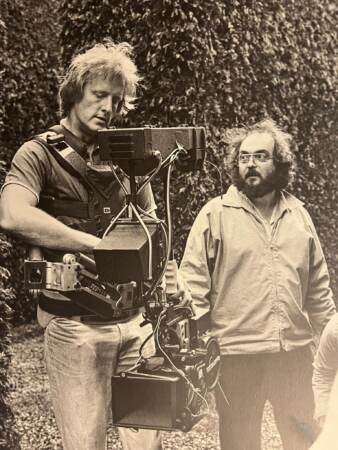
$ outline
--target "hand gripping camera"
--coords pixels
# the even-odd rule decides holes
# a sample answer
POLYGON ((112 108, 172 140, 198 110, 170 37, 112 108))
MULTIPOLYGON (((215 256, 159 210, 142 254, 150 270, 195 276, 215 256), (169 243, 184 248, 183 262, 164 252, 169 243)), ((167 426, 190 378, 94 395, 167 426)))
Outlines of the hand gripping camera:
POLYGON ((188 431, 203 415, 208 406, 206 396, 217 384, 220 358, 218 343, 210 334, 209 313, 197 318, 190 306, 183 306, 171 300, 164 291, 162 282, 171 253, 172 236, 169 196, 171 170, 174 163, 179 170, 186 171, 196 170, 202 166, 206 148, 204 129, 199 127, 157 128, 106 129, 98 132, 101 162, 112 167, 112 174, 125 192, 127 203, 111 221, 94 253, 94 260, 82 255, 66 255, 61 263, 28 261, 25 267, 27 288, 35 293, 42 288, 61 294, 95 314, 107 318, 130 311, 142 305, 144 309, 144 324, 151 323, 153 332, 149 339, 154 337, 156 353, 148 359, 143 354, 144 341, 139 351, 139 361, 131 368, 112 377, 112 409, 114 425, 128 427, 188 431), (165 181, 166 220, 157 219, 147 213, 137 204, 137 195, 160 171, 165 181), (128 191, 118 175, 116 165, 130 178, 128 191), (120 285, 130 287, 121 294, 119 289, 120 285))

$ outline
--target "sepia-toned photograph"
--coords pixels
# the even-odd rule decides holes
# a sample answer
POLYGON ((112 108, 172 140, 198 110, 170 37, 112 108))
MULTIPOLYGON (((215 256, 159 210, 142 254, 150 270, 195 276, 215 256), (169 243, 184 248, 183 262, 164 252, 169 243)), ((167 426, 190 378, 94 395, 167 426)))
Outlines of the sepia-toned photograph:
POLYGON ((338 450, 338 293, 337 73, 338 6, 331 0, 106 0, 0 0, 0 450, 338 450))

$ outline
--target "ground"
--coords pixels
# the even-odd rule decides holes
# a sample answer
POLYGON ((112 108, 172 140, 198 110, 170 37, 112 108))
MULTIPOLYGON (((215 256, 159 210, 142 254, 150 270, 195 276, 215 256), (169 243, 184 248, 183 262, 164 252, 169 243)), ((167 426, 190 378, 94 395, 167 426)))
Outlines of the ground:
MULTIPOLYGON (((48 391, 48 383, 43 358, 43 337, 42 330, 36 325, 25 325, 14 329, 12 350, 13 356, 10 374, 12 386, 11 397, 12 408, 15 414, 17 429, 21 437, 21 450, 62 450, 60 439, 53 414, 48 391)), ((187 433, 179 432, 163 432, 164 450, 220 450, 217 431, 218 422, 212 399, 210 399, 210 413, 187 433)), ((275 426, 270 408, 267 406, 265 413, 262 432, 263 450, 282 450, 278 433, 275 426)), ((108 433, 108 445, 107 450, 115 450, 122 449, 116 429, 111 427, 108 433)))

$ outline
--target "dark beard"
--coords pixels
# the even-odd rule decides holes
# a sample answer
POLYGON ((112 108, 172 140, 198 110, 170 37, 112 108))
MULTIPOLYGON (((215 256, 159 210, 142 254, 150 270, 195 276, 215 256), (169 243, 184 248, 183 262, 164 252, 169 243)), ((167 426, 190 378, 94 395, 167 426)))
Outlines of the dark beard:
MULTIPOLYGON (((239 176, 236 180, 235 185, 238 189, 242 192, 250 199, 259 198, 279 188, 279 185, 277 179, 275 171, 274 173, 268 175, 266 179, 262 179, 258 186, 251 186, 246 183, 245 179, 239 176)), ((257 173, 256 176, 260 176, 257 173)))

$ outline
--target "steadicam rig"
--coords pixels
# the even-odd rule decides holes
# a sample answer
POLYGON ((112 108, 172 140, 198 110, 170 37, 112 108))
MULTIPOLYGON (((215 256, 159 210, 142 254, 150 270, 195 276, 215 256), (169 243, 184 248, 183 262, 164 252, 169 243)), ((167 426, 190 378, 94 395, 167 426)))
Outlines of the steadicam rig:
POLYGON ((206 146, 204 129, 200 127, 158 128, 101 129, 98 134, 101 163, 111 167, 111 173, 125 193, 126 204, 108 225, 99 244, 94 250, 94 261, 83 255, 66 255, 61 263, 28 261, 26 265, 26 285, 32 292, 42 289, 61 293, 89 311, 107 318, 124 311, 143 306, 145 323, 151 323, 156 347, 156 354, 149 359, 143 356, 144 341, 139 352, 139 361, 129 370, 114 376, 112 381, 113 401, 112 408, 114 424, 118 426, 171 430, 176 429, 187 431, 202 417, 207 406, 206 395, 217 383, 220 356, 217 342, 209 335, 209 314, 196 318, 190 306, 182 306, 165 294, 162 282, 172 249, 172 232, 169 197, 171 171, 174 163, 179 170, 186 171, 202 168, 206 146), (160 171, 165 181, 165 192, 166 220, 161 220, 143 210, 137 202, 138 195, 160 171), (127 187, 116 169, 117 165, 130 179, 127 187))

